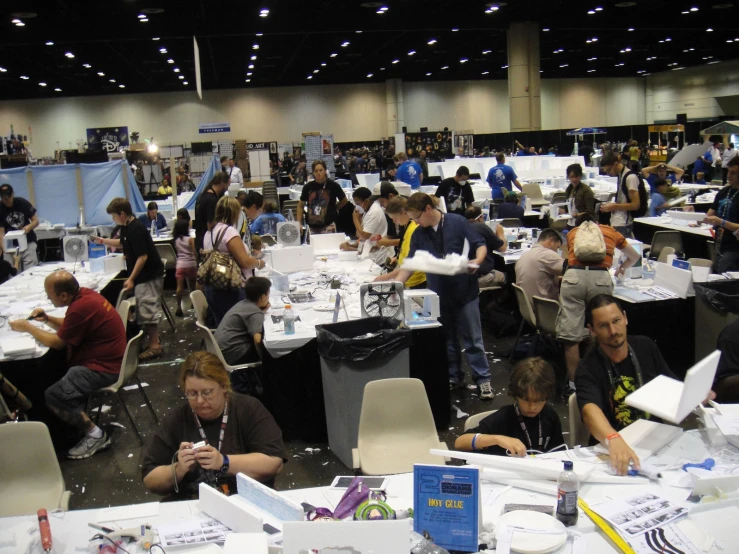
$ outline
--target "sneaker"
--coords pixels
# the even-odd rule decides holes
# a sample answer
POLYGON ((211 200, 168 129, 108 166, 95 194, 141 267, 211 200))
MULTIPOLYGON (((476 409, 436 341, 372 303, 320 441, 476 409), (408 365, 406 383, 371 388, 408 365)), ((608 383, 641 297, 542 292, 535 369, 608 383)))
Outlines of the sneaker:
POLYGON ((92 456, 99 451, 111 446, 111 441, 107 433, 103 431, 103 436, 100 438, 95 438, 86 434, 79 443, 68 451, 67 457, 71 459, 84 459, 92 456))
POLYGON ((480 399, 486 400, 490 400, 494 398, 495 394, 493 390, 489 381, 479 383, 479 395, 480 399))
POLYGON ((450 391, 462 389, 464 386, 464 384, 450 379, 449 382, 450 391))

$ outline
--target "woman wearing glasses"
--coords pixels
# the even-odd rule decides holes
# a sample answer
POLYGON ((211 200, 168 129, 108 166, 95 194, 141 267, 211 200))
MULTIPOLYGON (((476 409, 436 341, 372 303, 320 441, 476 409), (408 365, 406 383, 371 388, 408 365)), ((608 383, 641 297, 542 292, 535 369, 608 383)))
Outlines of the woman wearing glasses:
POLYGON ((145 453, 142 471, 144 485, 152 492, 164 495, 177 495, 177 499, 196 498, 199 484, 205 483, 229 494, 236 493, 236 474, 240 472, 273 487, 275 477, 281 470, 286 458, 281 432, 271 415, 257 399, 232 392, 228 373, 216 355, 204 352, 196 352, 188 356, 181 368, 180 383, 188 402, 171 413, 162 421, 145 453), (203 442, 204 446, 192 447, 203 442))

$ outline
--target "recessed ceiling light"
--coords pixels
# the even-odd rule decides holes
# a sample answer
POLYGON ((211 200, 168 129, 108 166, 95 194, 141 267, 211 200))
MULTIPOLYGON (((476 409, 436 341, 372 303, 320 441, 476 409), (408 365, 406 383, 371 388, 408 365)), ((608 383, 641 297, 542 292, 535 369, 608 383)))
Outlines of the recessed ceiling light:
POLYGON ((159 49, 160 53, 165 54, 167 53, 167 49, 163 47, 159 49))
POLYGON ((543 32, 547 32, 551 29, 547 28, 542 29, 543 32))
POLYGON ((708 28, 707 27, 706 32, 713 32, 713 29, 712 28, 708 28))
POLYGON ((119 88, 123 89, 126 88, 125 85, 121 84, 120 86, 119 84, 119 88))
POLYGON ((454 32, 458 32, 459 30, 458 28, 454 28, 450 31, 454 32))
POLYGON ((87 64, 83 64, 84 69, 85 68, 89 68, 87 69, 91 68, 91 65, 86 63, 87 64))
MULTIPOLYGON (((247 79, 244 81, 248 83, 251 82, 251 79, 247 79)), ((183 83, 186 84, 187 84, 187 82, 183 83)))
POLYGON ((160 37, 153 37, 152 40, 155 41, 159 41, 160 39, 160 37))
POLYGON ((71 59, 75 57, 73 53, 69 52, 65 53, 65 55, 66 57, 71 59))
POLYGON ((601 7, 596 7, 595 10, 597 12, 603 11, 603 8, 601 7))
POLYGON ((20 79, 24 80, 28 80, 30 78, 27 76, 20 76, 20 79))
POLYGON ((462 64, 467 62, 469 60, 466 58, 462 58, 461 60, 460 58, 460 63, 462 63, 462 64))
POLYGON ((261 33, 256 33, 256 35, 255 36, 259 37, 263 36, 263 33, 259 32, 261 33))
POLYGON ((597 57, 591 57, 593 58, 588 58, 587 62, 588 61, 592 61, 597 60, 597 57))
POLYGON ((381 71, 385 71, 386 68, 385 67, 381 67, 380 69, 381 71))
POLYGON ((145 19, 147 16, 143 14, 139 14, 138 17, 140 19, 145 19))
POLYGON ((255 45, 254 43, 252 47, 254 51, 259 49, 259 45, 255 43, 255 45))
POLYGON ((487 54, 491 53, 491 50, 487 50, 482 52, 483 55, 487 55, 487 54))
POLYGON ((589 10, 587 13, 590 15, 592 15, 596 13, 594 10, 589 10))
POLYGON ((400 60, 396 59, 391 62, 392 64, 396 64, 400 62, 398 61, 400 60))
POLYGON ((568 67, 568 64, 563 64, 558 67, 562 68, 568 67))
POLYGON ((632 32, 634 31, 634 28, 628 28, 627 31, 632 32))
POLYGON ((249 64, 251 65, 248 65, 248 69, 254 69, 254 65, 253 64, 249 64))
POLYGON ((181 80, 184 80, 184 76, 180 75, 178 78, 181 80))
POLYGON ((380 9, 376 11, 376 15, 377 14, 381 15, 385 13, 385 11, 381 9, 380 9))
POLYGON ((341 47, 346 47, 350 45, 350 42, 349 41, 345 41, 345 42, 341 44, 341 47))
POLYGON ((688 11, 682 11, 681 14, 685 15, 691 13, 688 11))
POLYGON ((55 92, 62 92, 62 89, 60 88, 55 88, 55 90, 54 88, 55 92))
POLYGON ((323 61, 320 65, 322 66, 320 67, 325 67, 328 65, 324 62, 323 61))
POLYGON ((114 83, 117 81, 114 79, 110 79, 109 82, 114 83))
POLYGON ((416 51, 414 50, 412 50, 407 53, 409 54, 407 55, 412 56, 416 54, 416 51))
POLYGON ((370 78, 374 76, 372 75, 374 74, 370 73, 368 75, 367 73, 367 78, 370 78))
POLYGON ((433 73, 430 72, 426 73, 426 76, 431 76, 432 74, 433 73))
POLYGON ((260 12, 259 16, 264 18, 268 16, 270 12, 269 11, 268 9, 262 9, 260 12))
POLYGON ((187 81, 183 81, 182 85, 183 84, 184 85, 188 85, 188 82, 187 81))
POLYGON ((506 69, 510 66, 506 64, 506 65, 501 66, 502 69, 506 69))
POLYGON ((595 69, 592 69, 587 71, 589 73, 596 72, 596 71, 595 69))
POLYGON ((449 68, 449 66, 444 66, 440 69, 445 70, 449 68))
POLYGON ((699 8, 694 6, 690 8, 690 12, 695 12, 699 11, 699 8))
POLYGON ((2 67, 0 67, 0 72, 3 73, 7 72, 7 69, 2 67))
POLYGON ((315 74, 319 73, 320 70, 318 69, 316 69, 312 72, 315 74))
POLYGON ((46 44, 47 46, 51 46, 55 44, 51 41, 47 41, 46 44))
POLYGON ((171 58, 167 60, 167 63, 171 64, 175 63, 173 59, 171 59, 171 58))
POLYGON ((16 26, 21 27, 25 26, 26 25, 22 22, 17 22, 19 23, 15 23, 16 26))
POLYGON ((105 75, 105 73, 103 72, 98 72, 98 74, 97 72, 98 76, 104 77, 105 75))
POLYGON ((337 53, 334 53, 330 54, 331 59, 332 58, 334 58, 338 55, 337 53))
POLYGON ((140 22, 144 22, 144 23, 149 21, 149 20, 145 18, 143 19, 139 19, 140 22))
POLYGON ((16 18, 17 19, 13 19, 12 22, 14 24, 21 23, 21 20, 16 18))
POLYGON ((247 76, 251 76, 254 74, 251 72, 247 72, 246 76, 247 74, 247 76))
POLYGON ((670 42, 672 39, 668 37, 668 38, 665 39, 665 42, 670 42))
POLYGON ((257 56, 256 55, 252 55, 250 59, 253 61, 257 60, 257 56))
POLYGON ((314 77, 311 75, 306 78, 309 80, 310 80, 314 77))
POLYGON ((489 74, 489 71, 485 71, 480 74, 485 75, 489 74))
POLYGON ((173 70, 175 73, 179 73, 180 71, 180 69, 178 68, 174 68, 173 70))
POLYGON ((46 85, 48 84, 44 82, 40 82, 39 85, 39 86, 44 87, 48 86, 46 85))
POLYGON ((357 30, 356 33, 358 34, 360 34, 364 31, 360 30, 357 30))
POLYGON ((386 6, 383 6, 379 8, 379 11, 385 12, 389 10, 390 9, 386 6))
POLYGON ((437 41, 434 37, 433 39, 430 39, 427 43, 428 45, 432 45, 438 42, 437 41))

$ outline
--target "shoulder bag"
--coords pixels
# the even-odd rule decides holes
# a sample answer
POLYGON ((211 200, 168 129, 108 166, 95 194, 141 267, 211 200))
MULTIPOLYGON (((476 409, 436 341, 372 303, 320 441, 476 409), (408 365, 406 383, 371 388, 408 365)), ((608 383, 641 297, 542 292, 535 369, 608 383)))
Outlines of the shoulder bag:
MULTIPOLYGON (((227 229, 225 227, 218 236, 216 240, 213 244, 213 250, 205 254, 205 261, 199 266, 197 274, 197 282, 205 286, 210 286, 219 290, 230 291, 241 287, 242 283, 242 272, 235 259, 229 254, 225 254, 218 251, 218 247, 227 229)), ((211 230, 211 240, 213 235, 211 230)))

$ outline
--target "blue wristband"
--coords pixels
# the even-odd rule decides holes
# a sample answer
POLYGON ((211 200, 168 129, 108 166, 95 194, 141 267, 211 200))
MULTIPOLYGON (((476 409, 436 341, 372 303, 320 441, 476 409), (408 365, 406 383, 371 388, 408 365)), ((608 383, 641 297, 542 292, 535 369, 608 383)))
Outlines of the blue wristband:
POLYGON ((475 434, 472 440, 472 450, 475 451, 476 449, 476 441, 480 434, 478 433, 479 434, 475 434))
POLYGON ((724 219, 722 219, 721 228, 725 228, 726 226, 726 220, 724 219))

